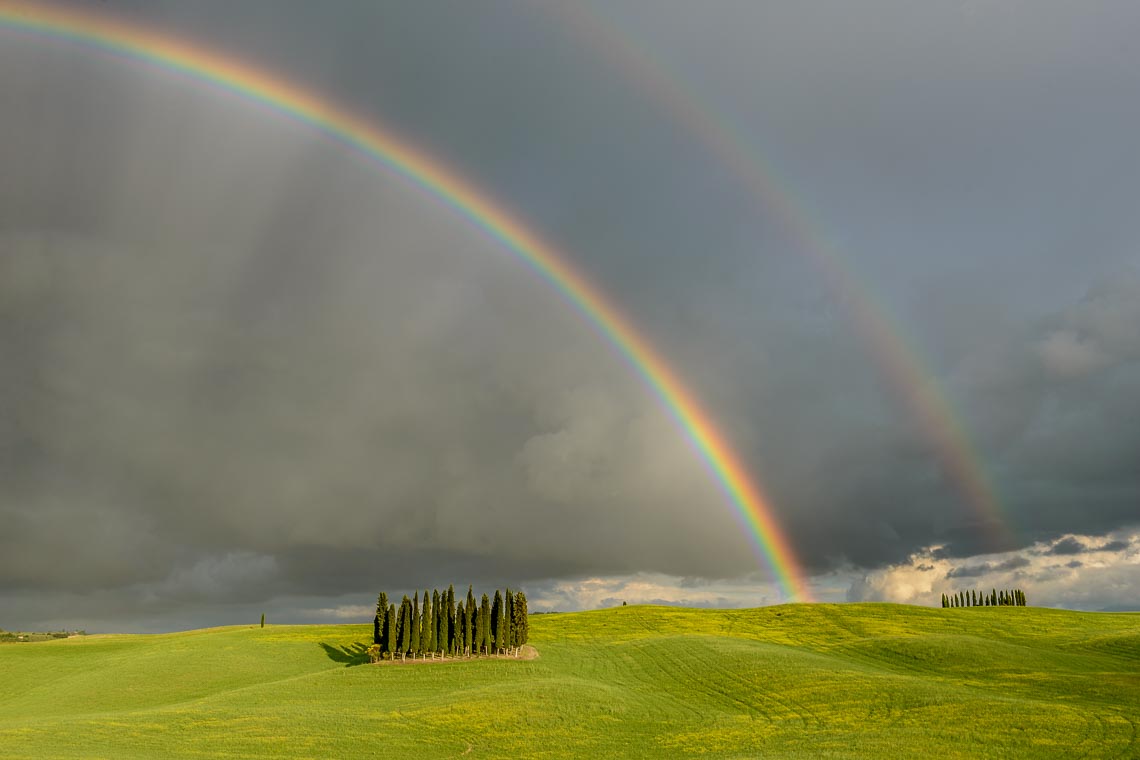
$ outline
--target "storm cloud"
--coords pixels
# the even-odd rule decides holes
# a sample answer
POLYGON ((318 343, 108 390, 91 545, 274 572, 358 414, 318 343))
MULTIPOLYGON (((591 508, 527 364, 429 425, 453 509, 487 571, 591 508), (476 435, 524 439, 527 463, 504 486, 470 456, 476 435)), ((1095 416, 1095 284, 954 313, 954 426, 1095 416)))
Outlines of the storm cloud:
MULTIPOLYGON (((700 399, 766 493, 819 597, 929 602, 954 579, 1017 580, 1035 602, 1087 607, 1123 605, 1125 593, 1081 597, 1074 577, 1132 584, 1140 499, 1140 260, 1131 217, 1140 165, 1132 147, 1140 116, 1133 92, 1140 70, 1128 32, 1140 11, 1126 6, 1037 3, 923 8, 903 3, 768 8, 746 4, 637 3, 582 5, 580 18, 533 3, 367 7, 357 4, 108 2, 104 11, 236 54, 383 124, 460 173, 550 241, 638 326, 700 399), (983 512, 852 319, 871 308, 881 314, 961 426, 963 452, 998 494, 997 512, 983 512), (704 110, 758 160, 739 165, 685 119, 679 101, 704 110), (853 277, 832 283, 802 247, 828 245, 853 277), (792 204, 813 230, 796 236, 779 204, 792 204), (655 66, 660 85, 650 88, 623 60, 655 66), (627 52, 599 56, 605 40, 627 52), (769 167, 757 194, 755 166, 769 167)), ((251 609, 301 621, 363 617, 374 593, 469 581, 530 587, 541 610, 641 601, 739 606, 783 598, 724 494, 662 403, 593 325, 513 254, 430 194, 315 131, 244 99, 161 68, 0 27, 0 606, 4 628, 44 625, 147 629, 253 619, 251 609)))

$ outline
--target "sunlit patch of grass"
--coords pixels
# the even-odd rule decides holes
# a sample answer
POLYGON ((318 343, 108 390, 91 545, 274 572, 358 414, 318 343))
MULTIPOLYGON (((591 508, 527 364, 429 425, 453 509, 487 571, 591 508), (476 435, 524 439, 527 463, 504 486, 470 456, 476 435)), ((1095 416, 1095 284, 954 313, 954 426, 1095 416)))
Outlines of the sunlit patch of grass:
POLYGON ((371 625, 231 627, 153 636, 100 636, 0 648, 0 743, 4 757, 357 757, 414 753, 418 757, 714 756, 719 757, 975 757, 1140 756, 1140 615, 1078 613, 1030 608, 948 610, 869 604, 865 605, 790 605, 749 610, 696 610, 638 606, 583 613, 532 616, 530 637, 542 656, 532 661, 488 660, 382 668, 363 664, 355 654, 371 635, 371 625))

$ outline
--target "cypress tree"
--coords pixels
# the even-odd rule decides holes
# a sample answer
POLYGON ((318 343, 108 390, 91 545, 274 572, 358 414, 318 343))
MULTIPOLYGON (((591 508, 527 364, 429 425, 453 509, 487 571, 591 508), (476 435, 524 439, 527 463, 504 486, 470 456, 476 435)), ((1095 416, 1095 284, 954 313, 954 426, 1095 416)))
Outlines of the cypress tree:
POLYGON ((397 629, 397 650, 403 658, 410 648, 410 641, 411 627, 410 620, 411 604, 405 593, 402 600, 399 615, 397 629))
POLYGON ((410 629, 409 650, 414 657, 420 650, 421 626, 419 607, 419 595, 417 590, 414 595, 412 603, 411 614, 410 629))
POLYGON ((529 623, 526 596, 522 591, 517 591, 513 608, 513 612, 515 619, 512 628, 514 635, 514 642, 516 647, 520 647, 527 643, 529 630, 529 623))
MULTIPOLYGON (((475 635, 475 623, 476 601, 473 592, 473 586, 469 585, 469 589, 466 599, 465 612, 468 618, 467 625, 468 630, 472 632, 472 640, 466 644, 469 649, 472 645, 477 646, 478 639, 475 635)), ((469 651, 468 654, 474 653, 469 651)))
POLYGON ((504 597, 504 631, 505 647, 508 651, 515 646, 514 637, 514 617, 513 610, 514 600, 513 595, 509 587, 506 587, 504 597))
POLYGON ((500 590, 496 589, 491 608, 491 614, 490 629, 492 640, 492 650, 496 652, 501 648, 503 632, 501 627, 502 607, 502 594, 500 590))
POLYGON ((472 610, 469 609, 465 600, 461 600, 457 607, 457 630, 461 635, 458 645, 462 647, 461 653, 466 654, 474 637, 473 619, 472 610), (460 611, 462 611, 462 622, 460 622, 460 611))
POLYGON ((946 593, 942 593, 941 598, 941 607, 945 609, 948 605, 948 601, 946 593))
POLYGON ((489 596, 485 593, 483 593, 479 612, 480 616, 480 627, 481 633, 479 645, 481 651, 490 655, 490 650, 492 638, 491 633, 491 606, 489 596))
POLYGON ((499 620, 499 635, 503 639, 499 646, 499 653, 505 653, 511 645, 511 620, 506 617, 506 602, 503 602, 503 606, 499 606, 499 615, 503 615, 499 620))
POLYGON ((397 617, 395 603, 390 603, 387 616, 384 622, 381 645, 382 649, 382 654, 385 653, 392 655, 397 640, 395 631, 397 623, 397 617))
POLYGON ((446 633, 445 638, 447 642, 449 651, 453 653, 458 649, 456 630, 456 604, 453 584, 449 584, 446 596, 445 608, 446 616, 446 633))
POLYGON ((465 626, 466 618, 463 609, 463 603, 461 599, 456 610, 456 628, 455 633, 457 641, 461 647, 465 634, 465 626))
POLYGON ((473 595, 469 594, 468 601, 465 607, 465 612, 467 619, 466 628, 470 637, 466 643, 468 656, 474 654, 474 647, 478 645, 477 626, 477 607, 473 595))
POLYGON ((443 595, 440 594, 438 600, 432 593, 432 602, 435 606, 435 646, 441 654, 447 654, 447 612, 443 606, 443 595))
POLYGON ((437 647, 436 642, 437 629, 436 620, 436 612, 438 608, 438 591, 433 592, 429 605, 427 593, 425 590, 424 619, 424 638, 425 636, 424 648, 426 652, 434 653, 437 647))
POLYGON ((468 612, 472 634, 471 650, 470 655, 476 654, 481 643, 482 627, 481 615, 478 609, 469 609, 468 612))
POLYGON ((376 615, 374 621, 374 643, 382 645, 382 651, 384 642, 383 635, 389 604, 386 592, 381 592, 378 597, 376 611, 376 615))

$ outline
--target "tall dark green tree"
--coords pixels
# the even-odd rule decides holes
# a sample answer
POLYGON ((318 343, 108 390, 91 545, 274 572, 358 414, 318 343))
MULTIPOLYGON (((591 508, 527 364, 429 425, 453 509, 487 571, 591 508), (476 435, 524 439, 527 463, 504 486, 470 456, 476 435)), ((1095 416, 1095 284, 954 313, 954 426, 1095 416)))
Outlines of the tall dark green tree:
POLYGON ((509 650, 515 646, 514 623, 514 596, 508 586, 504 594, 504 629, 505 647, 509 650))
POLYGON ((381 651, 385 650, 383 644, 384 644, 383 635, 389 604, 386 592, 380 592, 377 602, 376 613, 374 620, 374 644, 381 644, 381 651))
POLYGON ((396 637, 397 612, 394 603, 390 603, 387 618, 386 616, 382 637, 382 654, 387 653, 390 657, 396 648, 397 636, 396 637))
MULTIPOLYGON (((478 646, 478 640, 474 633, 475 629, 475 625, 477 605, 473 592, 473 587, 469 585, 468 595, 467 593, 465 610, 468 617, 468 628, 472 633, 472 641, 468 646, 478 646)), ((469 654, 474 654, 473 650, 469 650, 469 654)))
POLYGON ((441 600, 445 616, 445 632, 444 637, 447 644, 447 648, 450 653, 454 654, 457 648, 456 641, 456 602, 453 584, 449 584, 446 594, 441 594, 441 600))
POLYGON ((481 632, 479 645, 480 651, 487 654, 491 653, 492 636, 491 627, 491 604, 488 596, 485 592, 482 596, 479 612, 480 618, 480 623, 479 627, 481 632))
POLYGON ((434 652, 437 647, 437 637, 439 634, 439 626, 435 622, 436 614, 439 610, 439 591, 432 591, 431 602, 427 602, 427 591, 424 591, 424 633, 427 637, 427 642, 424 646, 424 652, 434 652))
MULTIPOLYGON (((456 640, 460 643, 456 646, 461 647, 465 636, 465 628, 466 618, 463 606, 463 602, 461 599, 457 606, 455 619, 456 621, 456 628, 455 632, 456 640)), ((457 652, 457 654, 462 654, 462 652, 457 652)))
POLYGON ((491 616, 490 627, 492 651, 498 651, 501 645, 502 639, 501 623, 502 609, 502 594, 500 590, 496 589, 491 608, 491 616))
POLYGON ((482 636, 482 625, 481 614, 477 606, 472 610, 468 610, 472 633, 472 638, 470 654, 474 655, 478 653, 481 644, 482 636))
POLYGON ((419 606, 419 595, 417 590, 414 595, 412 603, 410 626, 409 651, 414 655, 419 653, 420 649, 421 625, 419 606))
POLYGON ((435 651, 445 653, 447 652, 447 626, 446 615, 443 611, 443 595, 434 590, 431 594, 432 618, 432 623, 435 628, 434 634, 435 640, 435 651))
POLYGON ((512 627, 514 638, 514 646, 519 647, 527 643, 529 635, 529 621, 526 596, 522 591, 518 591, 515 596, 515 600, 512 609, 514 619, 512 627))
POLYGON ((397 650, 403 657, 410 650, 411 634, 411 603, 405 594, 402 600, 399 614, 397 632, 397 650))

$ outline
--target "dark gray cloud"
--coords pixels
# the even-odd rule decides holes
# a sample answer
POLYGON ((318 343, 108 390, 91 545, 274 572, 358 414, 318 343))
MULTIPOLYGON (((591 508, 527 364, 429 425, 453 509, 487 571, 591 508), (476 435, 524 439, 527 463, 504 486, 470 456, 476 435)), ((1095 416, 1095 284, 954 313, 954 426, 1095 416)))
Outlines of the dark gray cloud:
MULTIPOLYGON (((951 568, 946 574, 946 578, 967 578, 978 577, 993 573, 1019 569, 1031 564, 1027 558, 1020 556, 1015 556, 997 563, 985 563, 974 565, 968 565, 951 568)), ((932 568, 927 565, 920 565, 917 569, 921 571, 927 571, 932 568)))
POLYGON ((1088 547, 1083 543, 1075 538, 1070 536, 1056 542, 1048 549, 1047 553, 1053 555, 1071 555, 1082 554, 1088 551, 1088 547))
MULTIPOLYGON (((917 573, 967 578, 1024 570, 1018 559, 968 559, 1039 543, 1054 554, 1121 556, 1129 544, 1084 545, 1070 535, 1101 536, 1135 522, 1140 494, 1140 267, 1130 209, 1140 171, 1133 148, 1140 106, 1119 94, 1140 84, 1131 36, 1138 9, 1106 4, 797 6, 628 2, 585 7, 608 37, 541 3, 398 5, 107 0, 104 9, 231 51, 378 119, 468 177, 564 251, 651 339, 701 399, 760 482, 810 573, 884 567, 936 545, 917 573), (1001 499, 999 514, 980 513, 852 322, 852 307, 879 309, 937 383, 1001 499), (836 289, 806 257, 781 204, 790 204, 863 284, 836 289), (729 154, 683 117, 684 94, 740 142, 729 154), (756 196, 747 153, 768 165, 768 195, 756 196), (656 88, 619 63, 631 57, 658 67, 656 88)), ((14 625, 59 619, 52 604, 149 628, 212 621, 260 604, 278 615, 356 609, 381 584, 393 590, 466 579, 550 588, 585 578, 667 574, 659 588, 552 592, 566 608, 625 597, 719 603, 728 578, 765 582, 747 538, 703 464, 643 383, 563 300, 480 231, 416 189, 314 133, 238 98, 157 68, 0 29, 0 540, 0 598, 14 625)), ((842 584, 820 581, 820 595, 842 598, 842 584)))

